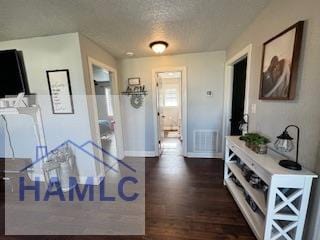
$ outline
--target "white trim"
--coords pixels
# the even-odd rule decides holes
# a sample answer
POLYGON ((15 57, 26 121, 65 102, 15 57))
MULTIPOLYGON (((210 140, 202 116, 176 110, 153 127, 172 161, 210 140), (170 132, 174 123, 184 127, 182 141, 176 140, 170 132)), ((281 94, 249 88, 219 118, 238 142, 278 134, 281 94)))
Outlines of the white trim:
POLYGON ((184 65, 180 67, 168 67, 156 68, 152 69, 152 80, 153 114, 153 118, 155 134, 154 135, 154 139, 155 155, 159 157, 159 150, 158 146, 159 136, 159 132, 157 118, 157 103, 156 99, 157 95, 156 90, 157 92, 156 85, 156 74, 160 72, 180 72, 182 73, 181 80, 181 91, 182 117, 182 121, 181 136, 183 140, 182 149, 183 147, 183 155, 187 157, 187 143, 188 139, 187 130, 187 121, 188 123, 187 114, 187 69, 184 65))
POLYGON ((124 153, 126 157, 155 157, 156 155, 155 151, 125 151, 124 153))
MULTIPOLYGON (((121 115, 119 94, 115 94, 114 96, 113 94, 114 115, 115 121, 116 122, 115 127, 115 132, 117 151, 117 156, 119 159, 123 159, 124 157, 123 137, 122 126, 121 115)), ((93 77, 93 71, 92 66, 93 64, 103 68, 111 72, 112 76, 112 86, 113 90, 115 93, 119 93, 118 86, 117 70, 93 58, 89 56, 88 57, 89 70, 90 78, 90 82, 92 91, 92 95, 96 95, 93 77)), ((95 98, 93 99, 94 103, 94 113, 96 129, 98 129, 99 131, 98 120, 98 113, 96 100, 95 98)), ((101 141, 99 136, 98 140, 98 144, 102 145, 101 144, 101 141)), ((100 137, 100 132, 99 135, 100 137)))
POLYGON ((233 78, 233 74, 234 64, 240 61, 247 56, 246 84, 245 97, 244 110, 244 114, 249 114, 249 95, 250 91, 251 73, 252 50, 252 44, 249 45, 236 54, 232 57, 226 61, 225 67, 225 71, 224 94, 224 106, 223 119, 222 142, 223 144, 222 149, 225 149, 225 138, 230 132, 230 123, 229 119, 231 118, 232 92, 233 78))
POLYGON ((192 152, 188 152, 187 155, 188 158, 221 158, 219 159, 223 158, 223 154, 222 152, 216 153, 208 153, 192 152))

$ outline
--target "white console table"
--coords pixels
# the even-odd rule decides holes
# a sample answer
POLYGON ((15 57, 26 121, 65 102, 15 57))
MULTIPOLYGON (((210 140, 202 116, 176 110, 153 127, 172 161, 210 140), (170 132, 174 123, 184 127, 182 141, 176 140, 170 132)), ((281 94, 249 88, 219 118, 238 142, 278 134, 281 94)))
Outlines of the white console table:
POLYGON ((301 240, 303 232, 313 178, 318 176, 305 169, 298 171, 291 170, 281 167, 278 163, 280 158, 264 155, 257 154, 245 146, 245 142, 240 140, 238 136, 226 136, 225 162, 224 183, 231 193, 234 199, 248 223, 252 229, 257 239, 272 240, 301 240), (242 174, 242 171, 234 159, 237 157, 268 185, 267 199, 263 191, 252 187, 242 174), (254 212, 244 198, 243 188, 258 207, 258 211, 254 212), (235 177, 242 186, 243 189, 236 185, 231 177, 235 177))
MULTIPOLYGON (((44 148, 42 148, 46 146, 45 134, 44 133, 42 118, 41 114, 40 107, 36 105, 29 107, 18 107, 0 108, 0 115, 26 115, 31 116, 32 119, 34 124, 34 131, 36 136, 37 144, 42 155, 43 157, 44 155, 43 161, 38 164, 42 166, 42 162, 44 162, 47 160, 46 153, 44 148)), ((41 170, 40 172, 33 172, 32 177, 33 178, 38 175, 42 176, 41 170)), ((39 169, 41 168, 40 166, 39 169)))

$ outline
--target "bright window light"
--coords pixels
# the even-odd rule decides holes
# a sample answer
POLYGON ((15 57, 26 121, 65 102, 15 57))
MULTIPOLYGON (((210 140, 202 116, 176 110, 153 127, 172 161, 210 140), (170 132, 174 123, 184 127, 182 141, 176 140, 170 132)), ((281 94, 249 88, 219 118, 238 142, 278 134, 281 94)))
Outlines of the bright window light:
POLYGON ((107 114, 108 116, 112 116, 114 115, 113 110, 112 102, 111 89, 109 88, 105 88, 106 103, 107 107, 107 114))
POLYGON ((174 107, 178 106, 177 91, 177 89, 167 89, 165 90, 165 94, 164 105, 167 107, 174 107))

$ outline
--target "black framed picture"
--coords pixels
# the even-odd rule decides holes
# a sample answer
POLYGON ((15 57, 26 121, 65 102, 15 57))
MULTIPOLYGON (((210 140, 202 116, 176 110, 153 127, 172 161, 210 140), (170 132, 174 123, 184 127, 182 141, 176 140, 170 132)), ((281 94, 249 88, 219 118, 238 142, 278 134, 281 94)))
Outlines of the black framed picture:
POLYGON ((302 39, 304 22, 300 21, 290 27, 264 43, 263 48, 263 53, 261 70, 260 91, 259 98, 265 100, 293 100, 295 97, 300 53, 302 39))
POLYGON ((50 70, 46 71, 48 84, 52 107, 53 114, 74 114, 74 110, 70 80, 69 70, 67 69, 62 69, 60 70, 50 70))

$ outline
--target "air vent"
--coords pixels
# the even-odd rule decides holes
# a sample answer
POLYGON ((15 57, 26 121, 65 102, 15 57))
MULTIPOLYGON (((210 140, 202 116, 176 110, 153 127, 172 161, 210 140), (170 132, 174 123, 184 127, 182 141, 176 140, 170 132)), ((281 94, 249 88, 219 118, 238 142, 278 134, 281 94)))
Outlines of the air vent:
POLYGON ((210 129, 199 129, 193 131, 193 140, 194 152, 210 153, 217 152, 218 150, 218 131, 210 129))

